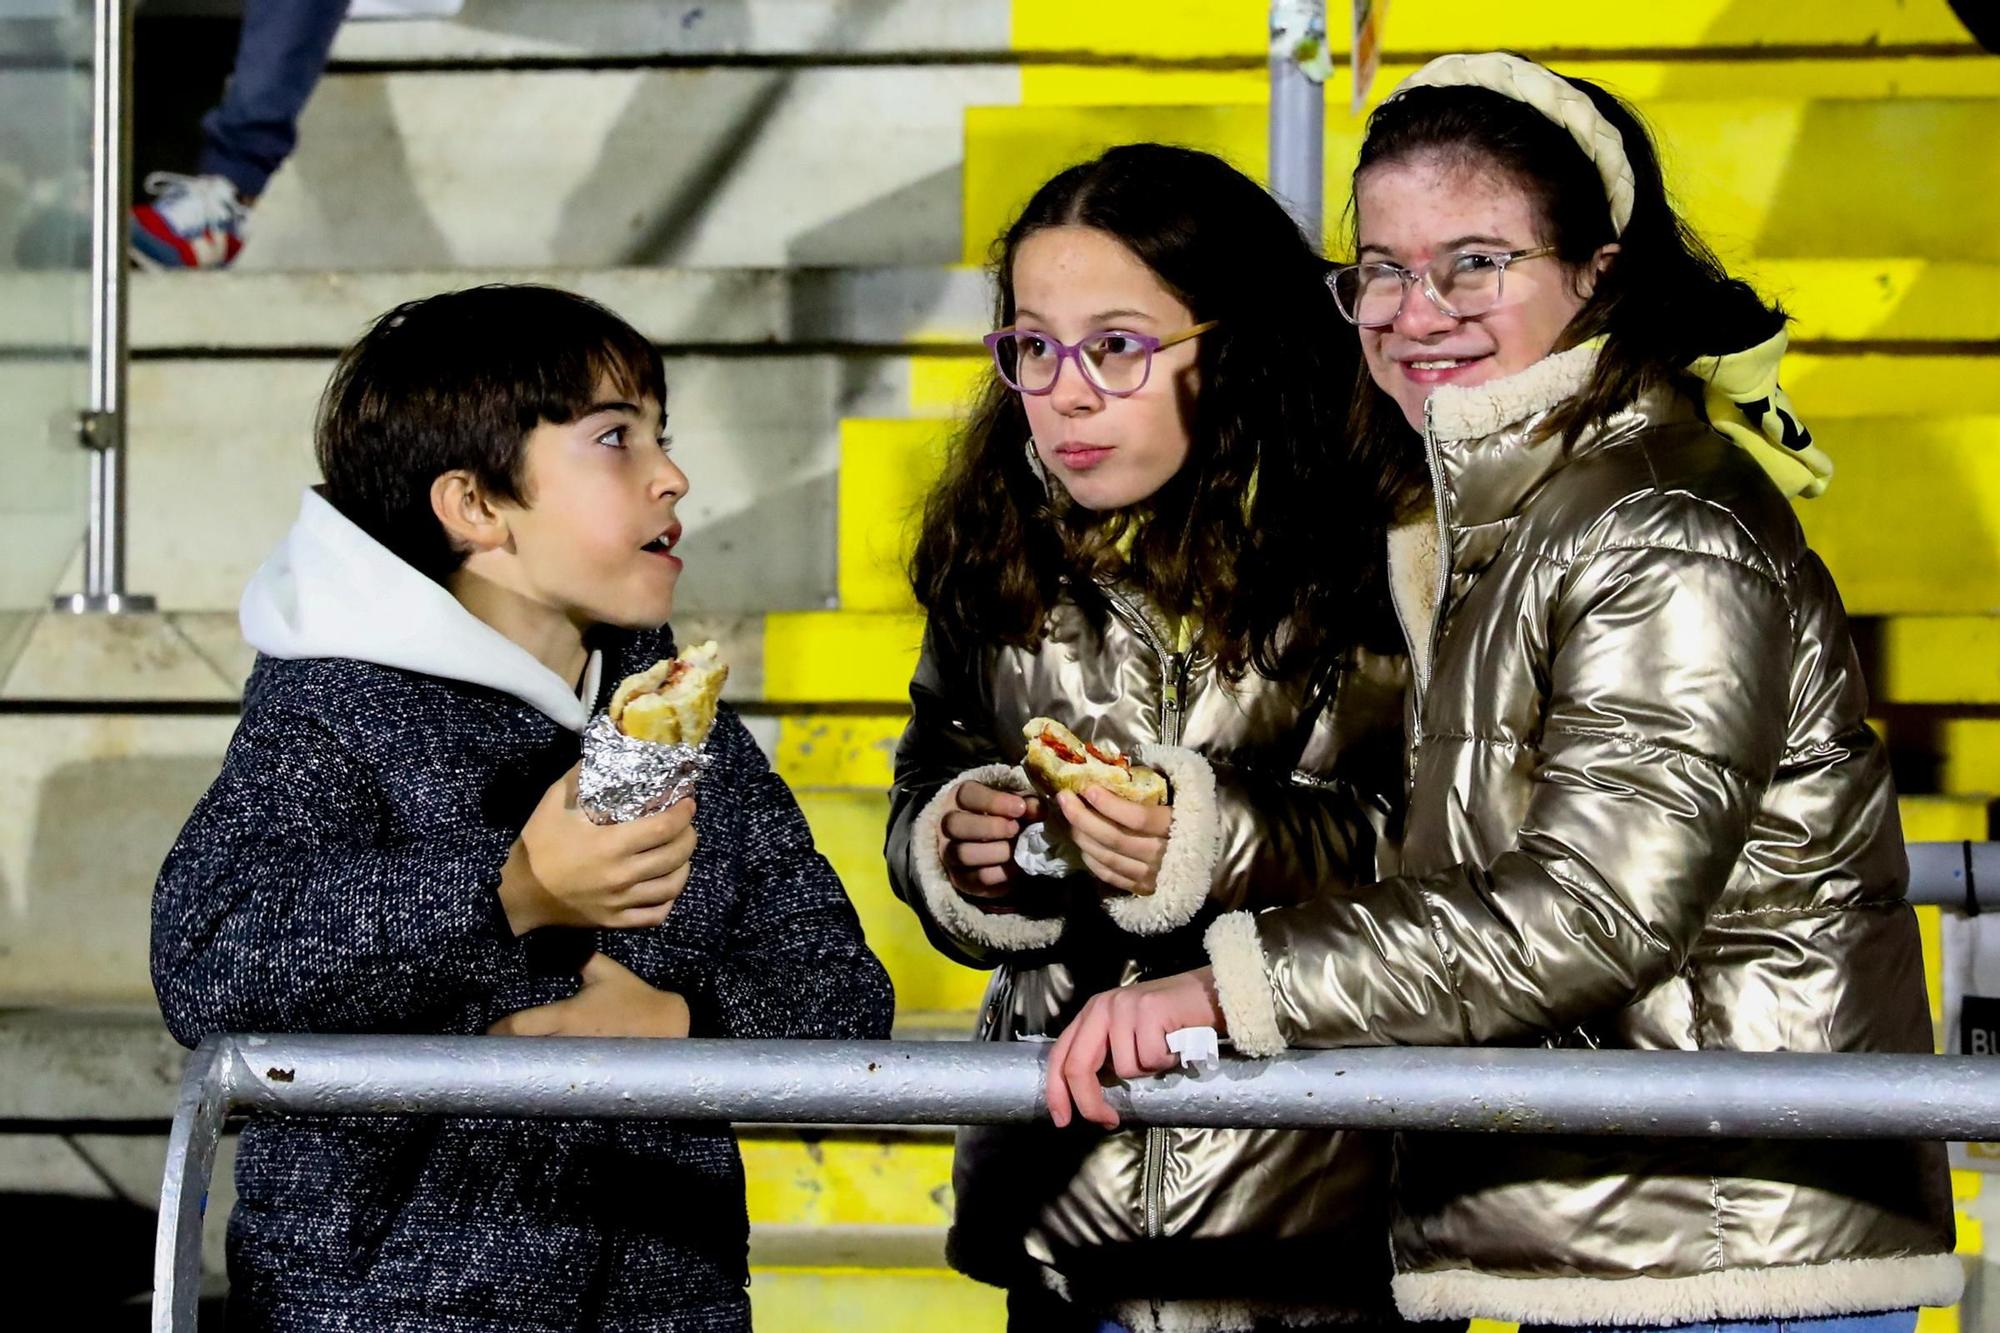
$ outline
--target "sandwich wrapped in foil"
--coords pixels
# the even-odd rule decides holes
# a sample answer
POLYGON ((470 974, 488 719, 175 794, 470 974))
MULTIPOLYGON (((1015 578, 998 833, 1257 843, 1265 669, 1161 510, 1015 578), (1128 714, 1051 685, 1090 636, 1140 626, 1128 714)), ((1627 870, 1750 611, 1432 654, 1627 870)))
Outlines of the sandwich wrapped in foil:
POLYGON ((593 822, 603 824, 626 822, 659 812, 693 794, 712 757, 700 746, 659 743, 635 739, 624 734, 605 712, 592 719, 583 733, 582 764, 578 784, 579 804, 593 822))

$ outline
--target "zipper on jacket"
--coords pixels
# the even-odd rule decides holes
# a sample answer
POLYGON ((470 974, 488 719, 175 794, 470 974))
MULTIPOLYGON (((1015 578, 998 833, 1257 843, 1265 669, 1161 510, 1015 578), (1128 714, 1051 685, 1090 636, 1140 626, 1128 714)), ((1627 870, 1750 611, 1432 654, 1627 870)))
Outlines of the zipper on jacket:
POLYGON ((1177 652, 1167 654, 1162 691, 1162 708, 1160 728, 1164 745, 1179 745, 1183 731, 1184 707, 1183 692, 1189 654, 1177 652))
POLYGON ((1182 737, 1185 676, 1193 653, 1168 651, 1143 612, 1114 587, 1100 583, 1100 589, 1126 622, 1146 644, 1154 656, 1162 680, 1162 698, 1158 721, 1163 745, 1179 745, 1182 737))
MULTIPOLYGON (((1451 549, 1443 493, 1438 441, 1435 433, 1432 398, 1425 398, 1425 455, 1431 482, 1438 541, 1437 577, 1433 610, 1423 668, 1417 672, 1417 686, 1413 698, 1413 733, 1406 764, 1406 782, 1413 778, 1417 751, 1423 736, 1423 700, 1436 665, 1445 613, 1451 566, 1451 549)), ((1394 597, 1392 581, 1392 600, 1407 643, 1412 649, 1414 667, 1414 640, 1404 619, 1399 600, 1394 597)))
POLYGON ((1150 1126, 1146 1131, 1143 1183, 1145 1236, 1155 1239, 1163 1234, 1161 1215, 1164 1178, 1164 1159, 1166 1148, 1166 1129, 1150 1126))
MULTIPOLYGON (((1179 745, 1183 734, 1185 674, 1191 654, 1167 651, 1143 613, 1114 588, 1103 586, 1103 591, 1153 653, 1161 672, 1162 688, 1159 727, 1163 745, 1179 745)), ((1163 1234, 1164 1159, 1167 1145, 1167 1131, 1162 1127, 1148 1127, 1145 1133, 1142 1185, 1144 1235, 1154 1239, 1163 1234)))

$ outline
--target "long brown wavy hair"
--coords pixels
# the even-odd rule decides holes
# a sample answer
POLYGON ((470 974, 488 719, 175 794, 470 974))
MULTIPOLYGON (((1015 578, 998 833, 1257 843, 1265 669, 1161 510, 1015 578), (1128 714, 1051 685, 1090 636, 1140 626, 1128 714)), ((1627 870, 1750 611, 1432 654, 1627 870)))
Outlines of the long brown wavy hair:
POLYGON ((1093 617, 1103 615, 1088 575, 1114 574, 1135 584, 1166 614, 1195 618, 1196 650, 1232 677, 1252 668, 1269 677, 1304 675, 1322 684, 1353 647, 1380 629, 1383 531, 1395 498, 1410 482, 1406 442, 1357 451, 1347 440, 1347 420, 1360 357, 1355 332, 1340 319, 1324 280, 1328 267, 1276 200, 1238 170, 1208 153, 1157 144, 1131 144, 1059 173, 1039 189, 996 246, 997 328, 1014 323, 1013 268, 1021 243, 1040 229, 1069 225, 1090 227, 1119 240, 1201 321, 1219 321, 1197 344, 1199 387, 1193 404, 1188 461, 1136 514, 1128 510, 1093 513, 1038 477, 1029 460, 1030 429, 1019 397, 993 373, 926 503, 909 575, 936 644, 963 656, 994 645, 1036 646, 1049 613, 1066 592, 1093 617), (1129 560, 1114 552, 1130 529, 1129 560))
MULTIPOLYGON (((1718 258, 1672 206, 1654 141, 1636 110, 1590 80, 1559 74, 1585 95, 1620 136, 1634 176, 1634 205, 1624 233, 1614 234, 1602 176, 1567 131, 1531 106, 1495 91, 1476 87, 1419 87, 1384 102, 1370 117, 1355 171, 1356 185, 1371 168, 1432 158, 1468 168, 1495 170, 1516 183, 1532 201, 1559 260, 1574 273, 1589 263, 1600 247, 1615 240, 1620 247, 1556 345, 1559 351, 1604 335, 1593 378, 1581 393, 1551 415, 1543 430, 1570 436, 1626 405, 1651 387, 1680 378, 1696 357, 1738 351, 1764 341, 1786 324, 1787 314, 1726 271, 1718 258)), ((1365 450, 1391 439, 1410 440, 1409 426, 1399 407, 1371 381, 1363 365, 1354 401, 1353 433, 1365 450)))

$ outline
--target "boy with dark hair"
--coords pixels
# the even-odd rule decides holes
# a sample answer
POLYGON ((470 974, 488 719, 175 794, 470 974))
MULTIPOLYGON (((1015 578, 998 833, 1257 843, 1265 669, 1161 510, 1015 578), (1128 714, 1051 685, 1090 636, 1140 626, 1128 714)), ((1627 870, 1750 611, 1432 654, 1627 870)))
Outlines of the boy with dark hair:
MULTIPOLYGON (((892 992, 833 870, 815 850, 799 808, 731 709, 720 710, 697 797, 626 825, 594 826, 574 801, 580 730, 622 677, 667 656, 685 478, 668 454, 662 361, 646 339, 591 301, 542 287, 488 287, 412 302, 383 317, 341 361, 323 398, 316 438, 325 485, 307 493, 296 525, 244 594, 243 632, 260 653, 223 769, 168 856, 154 898, 153 977, 170 1030, 186 1045, 218 1031, 879 1038, 889 1031, 892 992)), ((736 1144, 725 1125, 408 1118, 255 1120, 242 1132, 230 1239, 232 1329, 747 1329, 745 1192, 736 1144)))

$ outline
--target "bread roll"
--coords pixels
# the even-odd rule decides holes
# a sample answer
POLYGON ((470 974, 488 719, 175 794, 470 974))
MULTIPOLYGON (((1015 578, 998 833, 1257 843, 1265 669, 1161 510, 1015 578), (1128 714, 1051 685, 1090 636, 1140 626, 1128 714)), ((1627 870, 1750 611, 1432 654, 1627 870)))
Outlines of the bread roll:
POLYGON ((660 743, 699 746, 708 739, 729 667, 720 659, 718 645, 712 640, 691 647, 673 659, 664 660, 623 680, 614 692, 608 711, 612 721, 623 733, 636 739, 660 743))
POLYGON ((1166 779, 1158 771, 1132 763, 1113 743, 1086 742, 1061 723, 1046 717, 1031 718, 1022 731, 1028 742, 1023 768, 1036 788, 1051 798, 1060 790, 1081 793, 1089 787, 1099 786, 1126 800, 1145 805, 1162 805, 1168 800, 1166 779))

